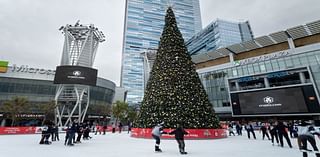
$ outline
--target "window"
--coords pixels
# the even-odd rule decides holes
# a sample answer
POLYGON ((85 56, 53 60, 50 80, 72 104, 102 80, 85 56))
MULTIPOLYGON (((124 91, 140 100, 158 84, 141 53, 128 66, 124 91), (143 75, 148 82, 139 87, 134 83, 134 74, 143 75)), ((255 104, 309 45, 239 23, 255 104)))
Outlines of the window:
POLYGON ((279 70, 279 65, 277 61, 278 60, 272 60, 271 63, 274 71, 275 70, 279 70))
POLYGON ((266 71, 266 67, 264 63, 265 62, 260 62, 259 64, 261 72, 265 72, 266 71))

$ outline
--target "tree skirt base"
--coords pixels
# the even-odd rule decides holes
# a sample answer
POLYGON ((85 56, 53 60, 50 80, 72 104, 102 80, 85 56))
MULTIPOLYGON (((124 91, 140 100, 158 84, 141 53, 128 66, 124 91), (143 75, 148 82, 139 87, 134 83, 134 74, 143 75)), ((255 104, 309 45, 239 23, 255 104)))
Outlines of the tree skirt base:
MULTIPOLYGON (((184 136, 186 140, 187 139, 214 139, 227 138, 227 136, 226 129, 185 129, 189 134, 184 136)), ((140 138, 152 138, 152 136, 151 134, 152 128, 132 128, 131 133, 131 137, 140 138)), ((166 139, 174 139, 174 135, 164 134, 163 133, 161 138, 166 139)), ((164 129, 164 131, 168 133, 174 129, 164 129)))

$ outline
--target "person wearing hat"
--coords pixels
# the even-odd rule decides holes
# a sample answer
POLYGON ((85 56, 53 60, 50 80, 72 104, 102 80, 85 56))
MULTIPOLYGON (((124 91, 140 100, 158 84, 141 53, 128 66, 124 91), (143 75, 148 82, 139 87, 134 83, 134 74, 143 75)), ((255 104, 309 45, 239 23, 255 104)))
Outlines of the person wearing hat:
POLYGON ((159 146, 160 146, 160 138, 162 134, 166 134, 167 133, 163 131, 163 126, 164 122, 157 124, 152 130, 152 137, 156 140, 155 149, 156 152, 162 152, 162 151, 159 146))
POLYGON ((187 154, 187 152, 185 152, 185 148, 184 135, 188 134, 188 132, 187 132, 183 129, 182 125, 178 124, 176 129, 170 132, 169 134, 171 135, 175 135, 175 138, 178 144, 180 153, 183 154, 187 154))

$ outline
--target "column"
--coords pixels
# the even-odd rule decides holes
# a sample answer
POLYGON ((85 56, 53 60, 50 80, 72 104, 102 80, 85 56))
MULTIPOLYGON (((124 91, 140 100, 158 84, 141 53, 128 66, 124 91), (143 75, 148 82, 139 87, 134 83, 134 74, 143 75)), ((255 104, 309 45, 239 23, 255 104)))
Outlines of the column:
POLYGON ((290 49, 294 49, 295 47, 294 43, 292 38, 288 38, 288 42, 289 46, 290 49))
POLYGON ((266 88, 269 88, 270 86, 269 81, 267 77, 264 77, 264 83, 266 88))
POLYGON ((303 72, 299 72, 299 76, 301 83, 306 83, 306 79, 304 73, 303 72))
POLYGON ((239 91, 240 91, 240 87, 238 82, 237 81, 235 82, 236 86, 236 90, 239 91))
POLYGON ((234 61, 234 54, 233 53, 229 53, 229 57, 230 63, 233 63, 234 61))

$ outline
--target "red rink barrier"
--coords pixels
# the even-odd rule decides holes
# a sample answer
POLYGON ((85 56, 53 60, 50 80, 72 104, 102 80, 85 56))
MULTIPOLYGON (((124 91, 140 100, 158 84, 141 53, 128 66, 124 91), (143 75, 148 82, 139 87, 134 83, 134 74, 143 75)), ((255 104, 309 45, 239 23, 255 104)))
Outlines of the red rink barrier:
MULTIPOLYGON (((185 129, 188 133, 188 135, 184 135, 185 139, 212 139, 227 138, 227 136, 226 129, 185 129)), ((153 130, 150 128, 132 128, 131 132, 131 136, 137 138, 152 138, 151 131, 153 130)), ((167 139, 174 138, 174 135, 164 134, 161 137, 167 139)), ((164 131, 168 133, 172 131, 174 129, 164 129, 164 131)))
POLYGON ((0 127, 0 135, 15 134, 35 134, 37 129, 36 127, 0 127))

